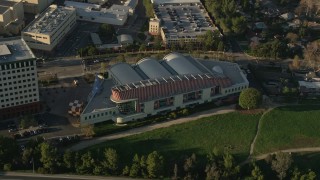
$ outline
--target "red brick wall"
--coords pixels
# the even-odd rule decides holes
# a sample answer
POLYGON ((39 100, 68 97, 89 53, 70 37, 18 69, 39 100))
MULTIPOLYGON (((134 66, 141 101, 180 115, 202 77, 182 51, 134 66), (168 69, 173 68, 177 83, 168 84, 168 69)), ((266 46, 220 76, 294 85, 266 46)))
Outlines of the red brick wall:
POLYGON ((35 103, 30 103, 28 104, 11 107, 2 109, 0 109, 0 120, 8 119, 9 118, 18 117, 22 115, 33 114, 40 112, 41 108, 41 103, 39 102, 33 102, 35 103))

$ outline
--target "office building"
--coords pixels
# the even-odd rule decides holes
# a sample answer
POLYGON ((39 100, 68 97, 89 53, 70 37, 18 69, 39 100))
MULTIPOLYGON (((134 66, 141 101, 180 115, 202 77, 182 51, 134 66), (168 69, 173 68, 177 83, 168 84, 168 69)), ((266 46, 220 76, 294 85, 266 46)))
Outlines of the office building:
POLYGON ((24 13, 23 4, 21 0, 12 1, 6 0, 1 0, 0 3, 0 34, 9 34, 7 35, 15 34, 19 34, 23 28, 25 24, 24 23, 24 13))
POLYGON ((8 118, 20 116, 39 112, 40 108, 38 82, 35 57, 32 52, 27 45, 24 40, 19 37, 11 38, 0 39, 0 119, 2 120, 8 118))
POLYGON ((22 31, 22 36, 31 49, 39 50, 44 51, 52 51, 59 44, 64 40, 64 37, 72 31, 76 25, 76 13, 74 8, 68 7, 61 7, 56 5, 52 5, 44 11, 22 31))

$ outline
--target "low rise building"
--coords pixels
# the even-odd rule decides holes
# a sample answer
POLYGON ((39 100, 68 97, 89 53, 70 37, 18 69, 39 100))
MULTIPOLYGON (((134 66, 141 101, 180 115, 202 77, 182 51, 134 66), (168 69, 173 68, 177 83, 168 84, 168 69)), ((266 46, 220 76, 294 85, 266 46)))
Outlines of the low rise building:
POLYGON ((40 110, 40 106, 39 93, 36 63, 35 57, 32 52, 27 45, 24 40, 19 37, 10 38, 0 39, 0 120, 39 112, 40 110))
MULTIPOLYGON (((162 38, 164 45, 169 46, 180 43, 182 41, 185 43, 197 43, 201 42, 198 38, 203 35, 208 31, 215 31, 219 29, 214 25, 209 15, 205 9, 201 2, 196 2, 192 1, 188 2, 180 1, 164 1, 160 4, 154 4, 155 17, 160 20, 161 24, 160 29, 160 34, 162 38)), ((149 30, 152 34, 158 32, 156 20, 151 20, 151 25, 149 30)))
POLYGON ((76 13, 74 8, 68 7, 61 7, 56 5, 52 5, 43 12, 33 21, 22 31, 22 36, 29 46, 32 49, 44 51, 52 51, 59 44, 63 41, 65 36, 73 30, 76 25, 76 13))
POLYGON ((65 1, 65 6, 68 7, 76 8, 77 20, 84 21, 94 22, 99 23, 103 23, 115 25, 123 25, 126 23, 129 13, 129 7, 120 5, 113 5, 109 8, 102 8, 100 5, 96 4, 85 3, 70 1, 65 1))
POLYGON ((24 23, 24 13, 23 4, 21 0, 1 0, 0 3, 0 34, 19 34, 20 32, 23 28, 25 24, 24 23))
POLYGON ((38 14, 45 10, 47 8, 52 4, 54 0, 23 0, 23 4, 25 13, 38 14))
POLYGON ((92 124, 108 120, 112 120, 117 123, 126 123, 126 122, 140 119, 159 114, 164 114, 183 108, 190 107, 209 102, 220 102, 226 100, 237 98, 240 92, 249 86, 249 82, 237 64, 226 62, 210 60, 197 60, 189 56, 185 56, 178 53, 170 53, 161 60, 150 58, 146 58, 142 59, 134 65, 130 65, 126 63, 119 63, 112 66, 108 69, 109 79, 105 79, 101 76, 97 75, 92 91, 88 97, 88 103, 80 116, 80 120, 81 124, 92 124))
POLYGON ((160 35, 160 20, 155 18, 151 18, 149 22, 149 34, 154 35, 160 35))

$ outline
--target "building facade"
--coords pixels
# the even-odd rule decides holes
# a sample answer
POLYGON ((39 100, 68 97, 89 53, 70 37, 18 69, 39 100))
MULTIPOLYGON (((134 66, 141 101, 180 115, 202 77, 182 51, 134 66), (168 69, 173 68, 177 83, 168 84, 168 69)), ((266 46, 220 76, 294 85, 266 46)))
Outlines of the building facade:
POLYGON ((151 18, 149 22, 149 34, 154 35, 160 35, 160 20, 155 18, 151 18))
POLYGON ((19 34, 20 32, 23 28, 25 24, 24 23, 24 13, 23 4, 21 0, 11 1, 4 0, 0 1, 0 34, 19 34))
POLYGON ((23 115, 36 113, 40 111, 40 106, 39 93, 37 73, 36 65, 36 61, 34 56, 32 52, 27 45, 24 40, 19 37, 17 38, 12 38, 0 39, 0 106, 0 119, 3 120, 3 119, 15 117, 23 115))
POLYGON ((38 14, 45 10, 47 8, 52 4, 54 0, 24 0, 23 3, 23 5, 25 13, 38 14))
POLYGON ((171 53, 164 57, 163 60, 157 60, 153 58, 145 58, 141 60, 136 64, 132 66, 126 63, 119 63, 112 66, 108 71, 110 79, 113 83, 113 87, 107 87, 102 85, 103 80, 99 80, 102 88, 93 88, 100 89, 97 97, 109 97, 103 93, 107 88, 111 88, 110 103, 105 99, 93 98, 96 96, 91 96, 89 103, 80 117, 81 124, 92 124, 103 121, 112 120, 117 123, 125 123, 131 121, 140 119, 159 114, 166 114, 172 111, 197 105, 210 102, 218 102, 237 98, 240 92, 249 86, 249 82, 237 64, 233 63, 217 61, 199 61, 189 56, 185 56, 178 53, 171 53), (96 106, 100 101, 104 101, 100 106, 96 106))
POLYGON ((44 51, 52 51, 59 44, 63 41, 65 36, 69 34, 74 28, 76 25, 76 13, 74 8, 68 7, 60 7, 56 5, 52 5, 43 12, 33 21, 22 31, 22 36, 31 49, 34 49, 44 51))

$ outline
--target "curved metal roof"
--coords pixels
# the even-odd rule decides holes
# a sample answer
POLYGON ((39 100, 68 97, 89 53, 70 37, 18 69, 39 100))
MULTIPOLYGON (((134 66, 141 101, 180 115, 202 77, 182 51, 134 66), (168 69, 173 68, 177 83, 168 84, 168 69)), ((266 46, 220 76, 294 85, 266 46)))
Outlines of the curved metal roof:
POLYGON ((202 74, 201 70, 200 70, 195 66, 187 59, 182 55, 178 53, 171 53, 169 54, 163 58, 169 66, 173 68, 177 73, 181 75, 186 74, 202 74))
POLYGON ((167 77, 172 75, 169 71, 162 66, 156 59, 148 57, 149 58, 144 58, 137 62, 137 66, 151 79, 154 79, 160 77, 167 77))
POLYGON ((126 84, 143 80, 132 67, 132 66, 126 63, 119 63, 110 67, 109 72, 111 72, 115 80, 120 84, 126 84))

